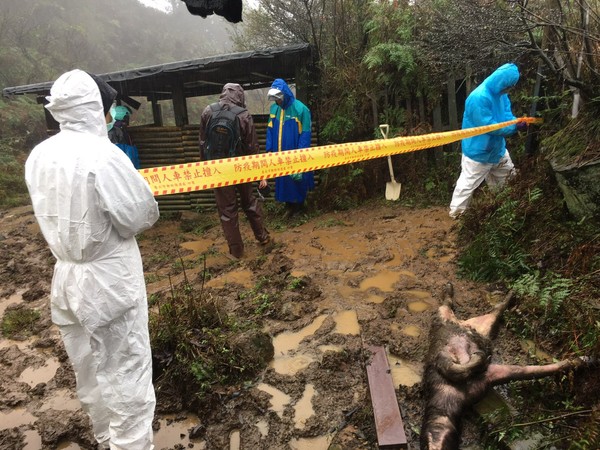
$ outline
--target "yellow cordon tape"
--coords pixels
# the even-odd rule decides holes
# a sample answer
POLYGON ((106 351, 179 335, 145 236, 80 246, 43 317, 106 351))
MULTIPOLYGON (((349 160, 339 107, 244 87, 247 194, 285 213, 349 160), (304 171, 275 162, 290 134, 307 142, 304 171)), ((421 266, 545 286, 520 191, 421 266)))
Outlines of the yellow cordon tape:
POLYGON ((519 122, 534 123, 542 123, 540 118, 524 117, 498 124, 467 129, 416 136, 400 137, 353 143, 337 144, 280 152, 266 153, 223 159, 152 168, 138 170, 150 186, 155 196, 167 195, 216 188, 327 168, 347 164, 440 146, 478 135, 488 133, 519 122))

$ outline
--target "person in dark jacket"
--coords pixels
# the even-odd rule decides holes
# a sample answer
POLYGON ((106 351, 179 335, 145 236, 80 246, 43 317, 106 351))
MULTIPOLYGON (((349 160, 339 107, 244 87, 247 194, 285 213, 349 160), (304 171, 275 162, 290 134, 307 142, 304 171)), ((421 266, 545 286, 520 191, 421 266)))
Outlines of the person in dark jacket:
MULTIPOLYGON (((266 145, 266 152, 278 152, 296 149, 309 148, 311 144, 311 113, 307 106, 296 98, 289 87, 283 79, 275 79, 268 93, 268 99, 275 102, 271 107, 267 128, 266 145)), ((314 172, 299 173, 275 178, 275 199, 280 202, 285 202, 288 209, 287 214, 289 218, 296 215, 302 211, 306 197, 309 191, 314 189, 314 172)), ((267 180, 261 180, 259 188, 264 188, 267 184, 267 180)))
MULTIPOLYGON (((505 137, 512 135, 518 130, 522 130, 528 127, 523 121, 515 125, 511 125, 495 131, 461 140, 462 151, 461 172, 456 184, 450 206, 450 216, 457 219, 467 208, 474 191, 485 180, 488 185, 493 187, 503 185, 509 176, 514 173, 514 166, 506 146, 505 137)), ((511 110, 511 103, 506 91, 516 85, 519 79, 519 70, 515 64, 507 63, 498 68, 479 85, 468 97, 466 101, 462 127, 464 129, 496 124, 516 119, 511 110)))
MULTIPOLYGON (((264 225, 263 213, 261 204, 253 193, 252 183, 242 183, 237 185, 221 187, 214 190, 215 197, 223 231, 228 244, 230 254, 236 258, 242 258, 244 251, 244 245, 239 229, 238 206, 236 191, 239 195, 242 209, 247 217, 255 237, 262 246, 270 242, 271 238, 264 225)), ((241 142, 240 154, 247 155, 258 153, 258 141, 254 122, 251 114, 246 110, 237 115, 239 126, 241 142)), ((224 109, 231 109, 233 105, 245 108, 244 90, 239 84, 227 83, 223 88, 219 102, 220 106, 224 109)), ((209 104, 204 110, 200 119, 200 157, 204 161, 207 142, 208 127, 213 111, 209 104)))

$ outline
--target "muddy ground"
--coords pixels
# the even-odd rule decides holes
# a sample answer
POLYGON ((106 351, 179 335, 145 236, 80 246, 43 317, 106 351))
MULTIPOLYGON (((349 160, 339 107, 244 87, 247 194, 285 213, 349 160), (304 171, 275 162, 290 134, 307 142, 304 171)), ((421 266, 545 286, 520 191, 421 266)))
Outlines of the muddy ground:
MULTIPOLYGON (((156 448, 235 449, 371 449, 377 447, 365 365, 364 345, 386 346, 410 447, 417 450, 421 408, 420 384, 429 326, 440 300, 444 284, 450 281, 454 284, 457 316, 463 318, 485 312, 505 294, 493 286, 476 284, 457 278, 455 227, 445 208, 414 209, 378 200, 351 211, 329 213, 293 223, 282 222, 270 227, 275 244, 266 249, 253 242, 247 222, 240 224, 247 245, 245 258, 236 262, 226 258, 226 244, 216 220, 216 212, 212 212, 215 226, 200 231, 192 225, 203 221, 195 212, 163 219, 138 239, 145 264, 149 298, 158 297, 183 280, 183 274, 173 268, 178 255, 187 261, 185 276, 194 283, 203 269, 199 255, 206 254, 206 265, 212 276, 205 288, 229 310, 236 310, 240 292, 250 289, 263 277, 276 273, 303 287, 284 293, 278 315, 264 318, 264 330, 272 337, 276 355, 267 369, 245 387, 224 393, 220 408, 205 415, 198 411, 172 411, 179 399, 160 400, 156 410, 156 448)), ((75 379, 56 328, 51 324, 48 297, 54 259, 45 245, 29 206, 0 212, 0 315, 13 309, 28 308, 41 312, 31 336, 0 339, 0 449, 95 449, 87 418, 81 411, 74 391, 75 379)), ((495 345, 494 361, 520 364, 533 360, 523 345, 502 327, 495 345)), ((479 434, 472 418, 466 418, 462 448, 481 448, 479 434)))

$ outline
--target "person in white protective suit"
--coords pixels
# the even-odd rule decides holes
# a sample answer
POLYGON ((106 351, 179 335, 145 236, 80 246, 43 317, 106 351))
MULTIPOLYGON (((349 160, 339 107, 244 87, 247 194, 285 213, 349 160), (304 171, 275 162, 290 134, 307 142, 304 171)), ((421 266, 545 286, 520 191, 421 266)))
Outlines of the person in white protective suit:
POLYGON ((52 86, 46 107, 60 125, 60 132, 36 146, 26 161, 25 175, 35 215, 44 236, 56 260, 51 291, 52 320, 59 328, 77 379, 77 392, 83 408, 91 418, 95 437, 102 448, 117 450, 153 449, 152 423, 155 405, 155 396, 152 380, 152 364, 148 328, 148 309, 141 256, 134 236, 153 225, 159 216, 158 207, 149 186, 122 151, 110 142, 107 133, 108 112, 117 92, 98 77, 79 70, 73 70, 60 76, 52 86))
MULTIPOLYGON (((520 122, 516 125, 511 125, 495 131, 462 140, 461 172, 455 187, 450 205, 450 217, 457 218, 466 210, 474 192, 481 184, 485 180, 489 187, 498 187, 504 184, 507 178, 514 174, 514 166, 506 146, 505 137, 513 135, 517 130, 521 131, 527 128, 527 123, 520 122)), ((506 90, 516 85, 519 79, 519 70, 515 64, 509 63, 503 65, 497 69, 481 83, 468 97, 466 101, 462 127, 464 129, 495 124, 516 119, 511 110, 511 103, 506 90)))

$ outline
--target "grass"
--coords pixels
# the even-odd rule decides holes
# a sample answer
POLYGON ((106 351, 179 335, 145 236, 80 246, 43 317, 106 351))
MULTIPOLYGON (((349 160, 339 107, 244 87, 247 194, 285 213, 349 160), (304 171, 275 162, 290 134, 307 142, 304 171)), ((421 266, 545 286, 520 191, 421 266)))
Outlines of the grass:
POLYGON ((25 308, 7 310, 4 314, 1 323, 2 334, 5 338, 12 339, 16 337, 26 338, 35 334, 35 326, 40 318, 40 313, 36 310, 25 308))
MULTIPOLYGON (((170 295, 156 296, 152 298, 153 308, 150 314, 150 333, 153 352, 156 362, 155 366, 157 392, 181 398, 186 406, 206 404, 211 403, 217 394, 212 387, 242 384, 249 381, 257 372, 265 367, 267 360, 256 356, 261 352, 253 346, 249 351, 247 346, 239 344, 240 336, 250 332, 260 334, 252 320, 225 311, 223 306, 203 289, 203 283, 198 287, 186 282, 179 286, 171 289, 170 295)), ((262 339, 250 340, 254 346, 262 339)))
MULTIPOLYGON (((589 221, 575 221, 566 213, 552 173, 542 158, 522 165, 520 174, 503 190, 495 193, 484 188, 478 191, 470 208, 460 221, 458 228, 460 273, 464 278, 503 285, 517 294, 518 307, 504 314, 508 326, 519 338, 532 340, 559 359, 585 355, 598 358, 600 354, 600 312, 597 295, 600 284, 600 228, 589 221)), ((530 436, 537 431, 548 437, 538 448, 600 448, 600 433, 597 426, 599 414, 594 409, 600 401, 597 382, 591 370, 578 373, 576 379, 571 375, 509 385, 509 397, 517 414, 487 431, 487 448, 498 448, 523 435, 530 436)))

